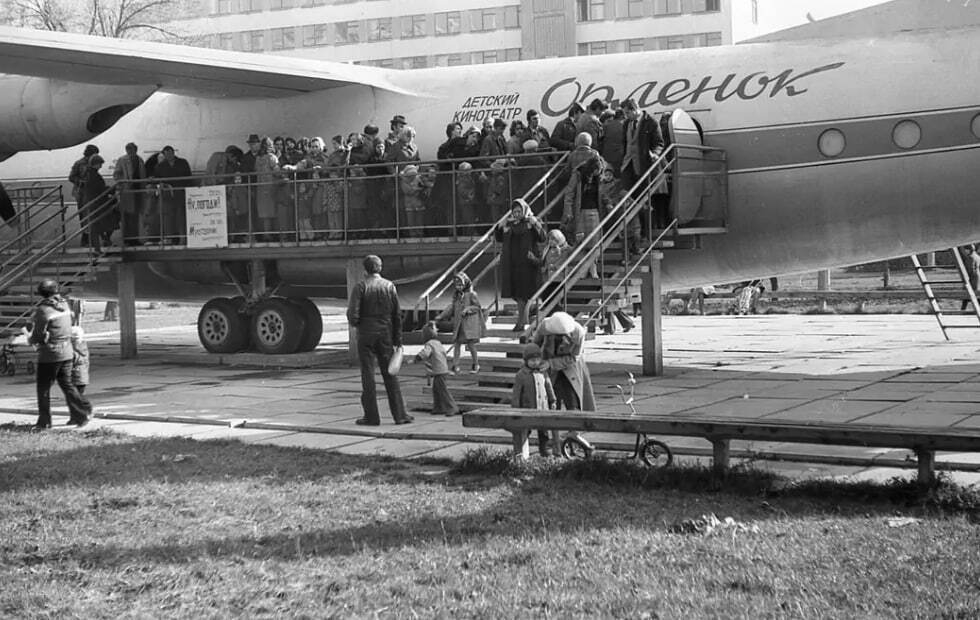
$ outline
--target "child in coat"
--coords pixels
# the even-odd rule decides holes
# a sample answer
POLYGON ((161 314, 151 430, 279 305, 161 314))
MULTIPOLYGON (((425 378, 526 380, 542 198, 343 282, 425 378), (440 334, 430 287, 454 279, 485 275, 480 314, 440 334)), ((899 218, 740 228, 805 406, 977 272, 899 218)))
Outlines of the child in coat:
MULTIPOLYGON (((536 344, 531 343, 526 346, 523 354, 524 364, 518 371, 515 376, 511 399, 511 408, 523 408, 545 410, 554 409, 556 404, 556 396, 548 373, 549 363, 543 360, 542 349, 536 344)), ((551 436, 548 430, 538 430, 538 447, 540 456, 551 456, 553 452, 550 444, 551 436)))
POLYGON ((85 389, 89 382, 89 354, 82 327, 76 325, 71 328, 71 342, 73 350, 73 360, 71 374, 71 380, 80 394, 84 394, 85 389))
POLYGON ((452 373, 459 373, 459 358, 462 345, 465 344, 471 355, 472 362, 471 373, 477 373, 480 369, 479 365, 477 345, 485 333, 485 324, 482 307, 476 294, 472 289, 472 282, 466 274, 461 272, 455 275, 453 279, 454 293, 452 303, 435 320, 444 321, 452 320, 454 337, 453 352, 453 364, 452 373))
POLYGON ((432 385, 433 401, 432 414, 437 415, 454 416, 460 413, 459 408, 447 386, 446 379, 449 373, 448 363, 445 351, 437 336, 437 330, 435 322, 429 322, 423 327, 422 334, 425 341, 423 348, 416 356, 415 361, 425 361, 427 373, 432 379, 432 385))

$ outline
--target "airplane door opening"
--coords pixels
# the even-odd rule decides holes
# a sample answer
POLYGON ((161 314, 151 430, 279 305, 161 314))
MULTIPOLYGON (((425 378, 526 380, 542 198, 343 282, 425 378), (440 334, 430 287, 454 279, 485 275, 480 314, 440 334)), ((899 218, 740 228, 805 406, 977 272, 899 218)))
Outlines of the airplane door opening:
POLYGON ((696 122, 688 113, 681 109, 675 109, 670 115, 668 123, 668 142, 676 145, 673 159, 670 212, 676 217, 680 226, 697 218, 701 209, 704 191, 703 184, 704 167, 703 162, 703 154, 700 149, 703 145, 701 132, 696 122), (682 148, 685 146, 690 146, 698 148, 682 148))

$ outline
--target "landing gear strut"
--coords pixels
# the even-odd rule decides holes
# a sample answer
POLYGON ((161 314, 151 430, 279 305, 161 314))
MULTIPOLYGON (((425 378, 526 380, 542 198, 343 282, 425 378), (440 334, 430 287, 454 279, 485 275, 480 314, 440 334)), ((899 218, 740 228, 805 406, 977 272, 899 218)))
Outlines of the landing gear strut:
POLYGON ((266 273, 275 273, 275 266, 254 260, 249 269, 233 269, 226 265, 225 271, 243 294, 237 297, 212 299, 203 306, 198 318, 198 338, 206 350, 213 353, 233 353, 252 348, 265 354, 285 354, 314 351, 322 336, 322 319, 318 307, 308 298, 287 298, 275 295, 278 284, 270 290, 266 288, 266 273), (248 277, 248 285, 243 285, 238 274, 248 277))

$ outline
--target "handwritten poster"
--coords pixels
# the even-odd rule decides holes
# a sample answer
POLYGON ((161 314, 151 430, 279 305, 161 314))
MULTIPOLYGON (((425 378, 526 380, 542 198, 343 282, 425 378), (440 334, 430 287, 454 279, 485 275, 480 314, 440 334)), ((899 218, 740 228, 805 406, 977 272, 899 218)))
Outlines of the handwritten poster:
POLYGON ((205 248, 228 247, 226 193, 225 186, 215 186, 193 187, 186 188, 187 248, 205 248))

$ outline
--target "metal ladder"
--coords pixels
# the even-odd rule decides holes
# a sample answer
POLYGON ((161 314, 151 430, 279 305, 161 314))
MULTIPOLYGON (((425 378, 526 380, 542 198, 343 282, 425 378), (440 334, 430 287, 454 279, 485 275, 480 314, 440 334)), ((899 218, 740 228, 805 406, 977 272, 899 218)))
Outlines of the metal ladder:
POLYGON ((959 249, 954 247, 949 250, 952 254, 957 269, 958 279, 930 280, 927 276, 928 267, 922 265, 917 255, 910 255, 917 276, 936 319, 946 340, 950 340, 948 330, 953 329, 980 329, 980 309, 976 292, 970 284, 970 280, 965 263, 959 249), (961 286, 965 291, 967 295, 966 299, 972 304, 972 310, 969 314, 977 318, 977 324, 959 325, 947 324, 937 296, 933 286, 955 284, 961 286))

